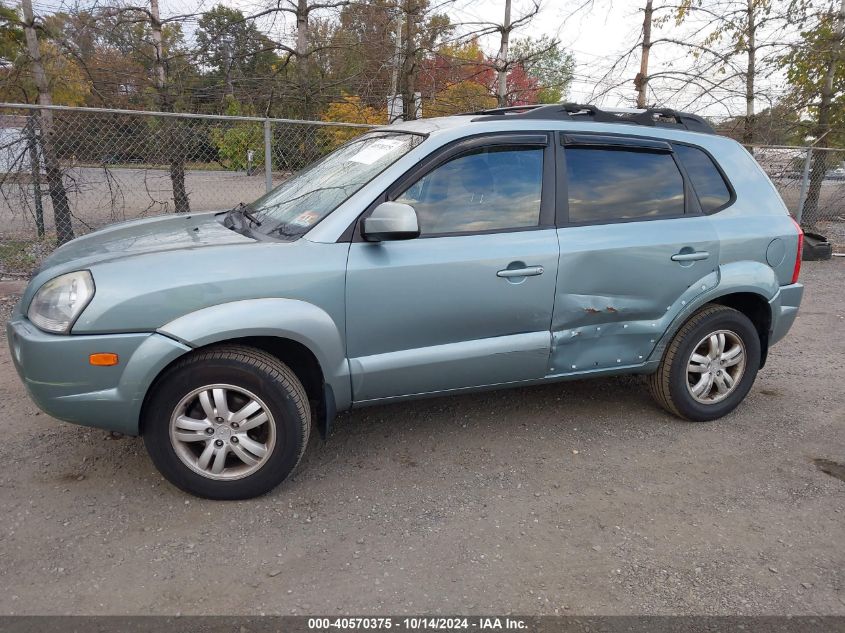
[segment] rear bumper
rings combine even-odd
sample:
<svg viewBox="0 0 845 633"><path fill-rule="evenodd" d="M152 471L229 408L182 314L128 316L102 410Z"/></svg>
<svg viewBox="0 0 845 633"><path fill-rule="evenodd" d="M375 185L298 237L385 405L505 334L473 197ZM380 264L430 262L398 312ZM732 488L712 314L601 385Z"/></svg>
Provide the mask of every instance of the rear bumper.
<svg viewBox="0 0 845 633"><path fill-rule="evenodd" d="M33 401L46 413L61 420L136 435L139 431L140 410L147 390L161 369L190 349L177 341L155 333L141 333L98 335L54 335L40 331L20 314L15 314L7 325L7 336L14 365ZM88 362L89 354L108 351L119 355L119 364L112 367L93 367Z"/></svg>
<svg viewBox="0 0 845 633"><path fill-rule="evenodd" d="M790 284L792 285L781 286L778 293L770 302L772 321L769 337L769 345L775 344L785 336L795 321L803 294L803 284Z"/></svg>

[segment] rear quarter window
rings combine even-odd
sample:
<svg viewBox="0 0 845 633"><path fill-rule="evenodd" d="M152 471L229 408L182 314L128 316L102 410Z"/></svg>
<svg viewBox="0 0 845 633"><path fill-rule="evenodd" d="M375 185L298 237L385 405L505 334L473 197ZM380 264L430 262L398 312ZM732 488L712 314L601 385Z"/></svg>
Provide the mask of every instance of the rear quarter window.
<svg viewBox="0 0 845 633"><path fill-rule="evenodd" d="M732 197L730 189L718 168L708 154L702 150L692 146L676 144L674 150L684 167L704 213L712 213L719 210L728 204Z"/></svg>

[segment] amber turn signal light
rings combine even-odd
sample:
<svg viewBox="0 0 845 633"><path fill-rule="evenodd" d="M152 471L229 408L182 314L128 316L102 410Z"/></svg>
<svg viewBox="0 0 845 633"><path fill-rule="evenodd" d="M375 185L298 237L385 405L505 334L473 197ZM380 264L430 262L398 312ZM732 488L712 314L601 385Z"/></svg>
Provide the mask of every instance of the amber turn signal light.
<svg viewBox="0 0 845 633"><path fill-rule="evenodd" d="M89 356L89 363L94 366L113 366L118 364L119 358L117 354L113 353L94 353Z"/></svg>

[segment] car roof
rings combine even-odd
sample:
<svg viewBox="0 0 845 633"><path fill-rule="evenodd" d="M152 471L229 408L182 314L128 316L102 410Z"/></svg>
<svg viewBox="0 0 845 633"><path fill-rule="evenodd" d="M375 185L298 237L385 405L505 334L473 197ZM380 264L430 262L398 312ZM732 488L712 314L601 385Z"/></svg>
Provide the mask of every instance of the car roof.
<svg viewBox="0 0 845 633"><path fill-rule="evenodd" d="M602 130L605 125L615 127L624 126L624 133L631 133L637 128L648 130L648 136L667 137L662 131L683 131L715 135L715 131L707 121L696 115L663 108L631 109L600 109L595 106L570 103L512 106L450 116L396 123L381 130L400 131L429 135L465 126L470 130L482 131L480 123L500 123L491 127L499 131L527 129L570 130L587 129L583 124L599 124Z"/></svg>

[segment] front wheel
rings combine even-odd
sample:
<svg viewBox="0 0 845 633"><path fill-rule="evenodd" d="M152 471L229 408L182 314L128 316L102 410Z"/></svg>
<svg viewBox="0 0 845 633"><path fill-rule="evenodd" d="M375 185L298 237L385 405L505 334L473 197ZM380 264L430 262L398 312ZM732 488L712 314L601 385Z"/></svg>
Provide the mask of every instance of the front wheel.
<svg viewBox="0 0 845 633"><path fill-rule="evenodd" d="M760 362L761 347L758 333L752 322L742 313L726 306L710 305L692 316L677 333L668 347L657 371L648 378L650 391L657 402L667 410L683 418L693 421L709 421L722 417L734 409L746 396L754 382Z"/></svg>
<svg viewBox="0 0 845 633"><path fill-rule="evenodd" d="M161 473L174 485L197 496L213 499L246 499L266 493L285 479L296 466L305 450L310 431L310 407L304 388L293 372L275 357L255 348L231 345L211 348L194 353L175 364L156 384L145 409L143 424L144 441L151 458Z"/></svg>

